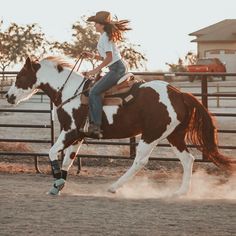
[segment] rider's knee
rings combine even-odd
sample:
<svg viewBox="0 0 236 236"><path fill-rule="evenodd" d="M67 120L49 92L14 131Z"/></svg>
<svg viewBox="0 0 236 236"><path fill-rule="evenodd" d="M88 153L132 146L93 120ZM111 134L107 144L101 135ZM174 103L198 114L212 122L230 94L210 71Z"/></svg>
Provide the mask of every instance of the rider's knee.
<svg viewBox="0 0 236 236"><path fill-rule="evenodd" d="M94 96L96 96L100 94L96 91L97 90L93 88L91 89L90 89L89 93L89 97Z"/></svg>

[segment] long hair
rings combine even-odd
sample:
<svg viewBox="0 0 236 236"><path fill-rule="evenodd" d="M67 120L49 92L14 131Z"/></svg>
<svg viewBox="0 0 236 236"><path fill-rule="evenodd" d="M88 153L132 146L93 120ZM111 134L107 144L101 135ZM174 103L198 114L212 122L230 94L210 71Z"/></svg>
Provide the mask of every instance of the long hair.
<svg viewBox="0 0 236 236"><path fill-rule="evenodd" d="M116 17L116 21L111 21L110 23L104 24L104 30L107 34L110 41L112 40L113 42L122 41L123 37L123 33L126 31L130 30L132 29L128 27L129 20L117 20L117 18Z"/></svg>

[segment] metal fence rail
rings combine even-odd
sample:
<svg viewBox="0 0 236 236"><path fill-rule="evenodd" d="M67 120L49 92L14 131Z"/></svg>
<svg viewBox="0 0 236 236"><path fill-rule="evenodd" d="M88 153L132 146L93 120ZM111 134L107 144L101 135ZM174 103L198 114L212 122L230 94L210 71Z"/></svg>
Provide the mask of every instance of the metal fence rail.
<svg viewBox="0 0 236 236"><path fill-rule="evenodd" d="M142 72L132 73L139 76L143 75L144 76L161 76L165 77L170 76L188 76L192 75L201 76L201 93L193 93L193 95L200 97L204 106L208 109L208 97L236 97L236 93L208 93L208 76L236 76L236 73L193 73L184 72L172 73L162 73L146 72L140 73ZM104 158L121 159L134 158L136 153L136 149L137 143L135 137L131 138L129 143L113 142L105 141L107 142L101 141L87 141L88 144L103 145L130 145L130 155L127 157L123 156L105 155L87 155L78 154L78 173L81 169L81 158ZM210 113L215 116L228 117L236 117L236 113ZM219 145L218 148L223 149L236 149L236 145ZM177 161L177 158L160 158L150 157L150 160L162 160ZM236 133L236 130L218 130L219 133L228 133L232 134ZM209 162L203 155L202 159L196 159L196 161L201 162ZM163 147L170 147L170 144L159 144L156 146ZM197 146L192 145L188 145L188 147L194 148Z"/></svg>
<svg viewBox="0 0 236 236"><path fill-rule="evenodd" d="M11 138L0 138L0 142L15 143L15 142L34 143L40 143L49 144L52 146L54 143L54 128L53 109L53 105L51 101L50 104L50 109L48 110L24 109L0 109L0 112L17 113L46 113L50 114L50 124L44 124L40 125L36 124L0 124L0 129L1 127L6 128L40 128L50 129L50 139L47 140L43 139L27 139L19 138L21 139ZM34 158L35 168L38 173L40 173L40 170L38 164L38 157L43 156L48 156L48 153L32 152L4 152L0 151L0 156L33 156ZM0 94L4 94L7 92L1 91L0 90Z"/></svg>
<svg viewBox="0 0 236 236"><path fill-rule="evenodd" d="M208 93L208 82L207 80L208 76L236 76L236 73L210 73L212 72L204 73L194 73L184 72L172 73L140 72L132 73L139 76L161 76L166 77L175 76L192 76L192 75L201 77L201 93L193 93L194 96L200 97L203 105L208 109L208 99L211 97L223 97L234 98L236 97L236 93ZM104 158L121 159L134 158L136 153L136 148L137 144L135 136L129 139L129 142L100 141L96 141L88 139L87 142L88 144L101 145L122 145L129 146L130 151L129 156L102 155L98 155L78 154L78 172L81 168L81 158L87 157L88 158ZM48 142L54 143L54 122L52 119L53 115L52 112L52 103L50 106L50 111L43 110L39 111L38 110L20 109L14 109L14 112L37 112L50 113L50 125L44 125L10 124L0 124L0 127L7 127L30 128L51 128L51 140L44 140L14 139L0 139L0 142L6 141L9 142L33 142L44 143ZM35 166L38 171L37 160L38 162L37 156L46 156L49 154L43 153L18 153L0 152L0 155L15 155L24 156L22 155L31 156L35 156ZM227 117L236 117L236 113L211 113L216 116ZM236 149L236 145L222 145L218 148L225 149ZM168 160L175 161L179 159L173 158L159 158L151 157L150 160ZM235 129L226 130L218 130L219 133L225 133L232 134L236 133ZM157 146L164 147L170 147L170 144L160 144ZM0 109L0 112L10 112L9 109ZM196 161L202 162L206 162L208 160L204 159L197 159ZM5 72L5 74L13 75L18 72ZM190 145L188 146L192 148L196 146Z"/></svg>

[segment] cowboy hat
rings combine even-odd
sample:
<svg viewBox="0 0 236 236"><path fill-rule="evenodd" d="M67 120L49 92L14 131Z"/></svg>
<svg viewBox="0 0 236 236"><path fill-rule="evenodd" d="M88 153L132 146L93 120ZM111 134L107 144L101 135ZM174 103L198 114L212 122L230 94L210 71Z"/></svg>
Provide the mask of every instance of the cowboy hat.
<svg viewBox="0 0 236 236"><path fill-rule="evenodd" d="M110 12L104 11L100 11L98 12L97 12L95 16L92 16L87 19L87 21L92 22L94 22L104 24L111 23L112 17Z"/></svg>

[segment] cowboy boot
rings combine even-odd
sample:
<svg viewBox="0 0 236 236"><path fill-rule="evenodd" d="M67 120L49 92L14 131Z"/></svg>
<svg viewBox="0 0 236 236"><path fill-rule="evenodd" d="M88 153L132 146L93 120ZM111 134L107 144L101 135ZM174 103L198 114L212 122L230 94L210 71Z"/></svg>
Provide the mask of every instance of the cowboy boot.
<svg viewBox="0 0 236 236"><path fill-rule="evenodd" d="M102 138L102 131L100 127L100 125L95 124L91 123L93 124L90 124L88 128L88 132L85 134L90 137L90 136L93 137L100 139Z"/></svg>

